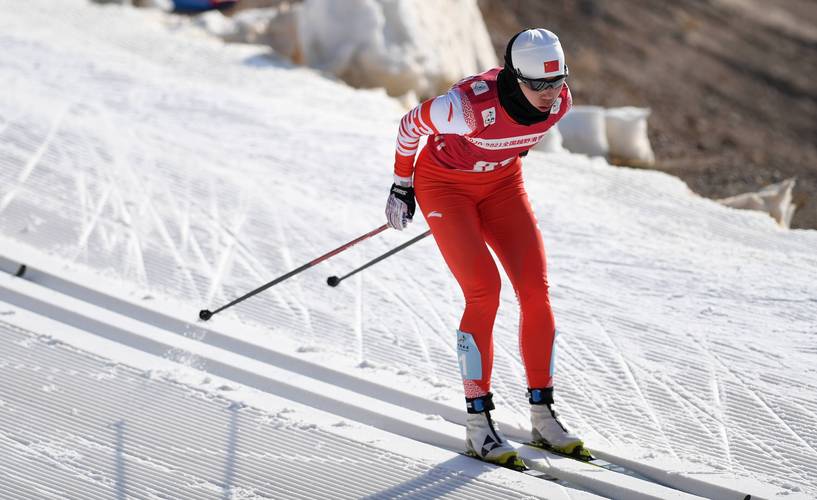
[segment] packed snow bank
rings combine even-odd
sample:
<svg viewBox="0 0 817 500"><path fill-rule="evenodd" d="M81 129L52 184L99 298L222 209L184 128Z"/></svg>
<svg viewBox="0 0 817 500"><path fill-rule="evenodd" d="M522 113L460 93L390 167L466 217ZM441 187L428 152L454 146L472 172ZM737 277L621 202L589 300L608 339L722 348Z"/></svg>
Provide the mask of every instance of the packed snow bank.
<svg viewBox="0 0 817 500"><path fill-rule="evenodd" d="M264 45L269 47L280 57L296 63L303 63L298 32L298 18L302 5L284 2L274 7L242 10L229 18L219 11L212 11L190 18L174 16L168 19L168 23L178 28L191 25L201 29L212 35L222 38L226 42Z"/></svg>
<svg viewBox="0 0 817 500"><path fill-rule="evenodd" d="M308 65L331 72L356 87L385 87L389 95L398 96L411 92L421 99L437 96L460 79L496 65L496 57L476 0L444 0L432 2L419 2L407 0L355 0L340 2L329 0L306 0L301 10L299 32L304 61Z"/></svg>
<svg viewBox="0 0 817 500"><path fill-rule="evenodd" d="M606 109L598 106L579 105L574 107L557 125L563 138L563 144L566 149L574 153L605 157L615 164L620 165L645 167L653 165L655 160L654 154L648 137L647 120L651 110L645 108L629 107L610 108Z"/></svg>
<svg viewBox="0 0 817 500"><path fill-rule="evenodd" d="M563 145L563 138L558 126L553 126L548 130L540 141L534 147L535 150L547 153L563 153L568 151Z"/></svg>
<svg viewBox="0 0 817 500"><path fill-rule="evenodd" d="M792 202L792 193L795 183L795 179L791 178L765 187L757 192L745 193L718 200L722 204L734 208L763 211L769 214L781 227L788 228L797 206Z"/></svg>
<svg viewBox="0 0 817 500"><path fill-rule="evenodd" d="M337 76L350 85L360 88L383 87L390 96L401 97L408 104L443 93L450 86L464 77L497 65L496 57L476 0L446 0L434 2L416 2L409 0L353 0L341 2L329 0L306 0L300 4L283 4L274 8L242 11L230 19L219 12L211 12L193 19L194 24L229 42L262 43L271 46L276 53L298 64L304 64Z"/></svg>
<svg viewBox="0 0 817 500"><path fill-rule="evenodd" d="M564 147L571 152L593 156L606 157L609 151L609 145L606 133L604 108L597 106L578 105L573 107L559 122L558 127L562 137Z"/></svg>
<svg viewBox="0 0 817 500"><path fill-rule="evenodd" d="M174 0L89 0L96 3L101 4L131 5L136 7L157 8L168 12L174 8Z"/></svg>
<svg viewBox="0 0 817 500"><path fill-rule="evenodd" d="M646 108L628 107L608 108L605 113L605 123L606 135L609 145L609 158L612 163L631 166L652 166L656 160L647 133L647 119L650 114L650 110Z"/></svg>

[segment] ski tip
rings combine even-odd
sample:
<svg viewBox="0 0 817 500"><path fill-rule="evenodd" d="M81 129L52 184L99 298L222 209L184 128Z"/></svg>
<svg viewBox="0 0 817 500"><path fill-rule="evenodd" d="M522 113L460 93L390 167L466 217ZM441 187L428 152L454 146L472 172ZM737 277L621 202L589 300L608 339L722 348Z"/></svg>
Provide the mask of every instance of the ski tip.
<svg viewBox="0 0 817 500"><path fill-rule="evenodd" d="M208 321L212 316L214 314L210 311L205 309L199 312L199 318L204 321Z"/></svg>

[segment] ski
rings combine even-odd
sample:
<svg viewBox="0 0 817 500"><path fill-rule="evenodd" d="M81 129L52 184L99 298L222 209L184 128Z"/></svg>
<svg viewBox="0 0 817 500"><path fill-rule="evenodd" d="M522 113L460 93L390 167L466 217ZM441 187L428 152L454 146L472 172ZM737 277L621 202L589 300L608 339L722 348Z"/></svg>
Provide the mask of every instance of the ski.
<svg viewBox="0 0 817 500"><path fill-rule="evenodd" d="M558 456L578 461L582 463L592 465L604 469L638 478L644 480L653 481L645 476L625 467L590 455L588 459L585 455L580 456L564 453L548 447L540 445L534 442L527 442L523 445L550 453Z"/></svg>
<svg viewBox="0 0 817 500"><path fill-rule="evenodd" d="M529 441L531 442L525 442L524 445L542 449L554 454L588 463L592 463L597 459L582 445L576 446L570 453L562 451L543 442Z"/></svg>
<svg viewBox="0 0 817 500"><path fill-rule="evenodd" d="M526 464L519 458L518 454L508 458L505 462L497 462L485 460L480 457L475 453L470 451L461 452L465 455L479 460L483 462L496 465L513 470L522 471L529 470Z"/></svg>
<svg viewBox="0 0 817 500"><path fill-rule="evenodd" d="M473 459L487 465L504 468L540 479L555 482L561 482L559 478L537 470L529 468L521 459L517 459L518 463L510 464L503 464L486 461L479 457L477 455L467 451L461 451L459 454Z"/></svg>
<svg viewBox="0 0 817 500"><path fill-rule="evenodd" d="M582 448L589 454L589 459L584 455L577 455L564 453L546 446L540 445L534 442L525 442L524 445L535 449L542 450L555 455L598 467L603 469L633 477L650 482L657 482L648 476L637 471L629 467L593 456L587 448Z"/></svg>

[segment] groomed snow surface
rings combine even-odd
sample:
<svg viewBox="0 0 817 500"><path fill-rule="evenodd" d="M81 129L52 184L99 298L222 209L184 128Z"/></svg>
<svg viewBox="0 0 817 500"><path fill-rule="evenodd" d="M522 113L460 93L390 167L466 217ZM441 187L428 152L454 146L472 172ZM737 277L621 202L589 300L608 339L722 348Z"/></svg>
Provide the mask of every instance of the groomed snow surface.
<svg viewBox="0 0 817 500"><path fill-rule="evenodd" d="M394 140L402 110L380 91L356 91L308 69L295 68L259 47L224 44L208 37L174 33L161 13L72 1L0 2L0 267L0 427L0 498L595 498L745 498L811 498L817 496L817 232L780 230L765 214L729 209L694 195L677 179L655 172L619 168L580 155L531 153L525 160L526 183L548 248L552 299L557 320L557 403L562 416L615 471L521 448L534 470L527 474L496 468L462 456L464 409L455 352L455 332L463 305L460 292L430 237L331 289L325 283L428 229L420 217L406 232L387 231L203 323L197 320L198 309L217 307L380 225L391 174ZM510 284L505 282L495 336L494 392L501 428L516 441L524 441L528 415L517 345L517 308Z"/></svg>

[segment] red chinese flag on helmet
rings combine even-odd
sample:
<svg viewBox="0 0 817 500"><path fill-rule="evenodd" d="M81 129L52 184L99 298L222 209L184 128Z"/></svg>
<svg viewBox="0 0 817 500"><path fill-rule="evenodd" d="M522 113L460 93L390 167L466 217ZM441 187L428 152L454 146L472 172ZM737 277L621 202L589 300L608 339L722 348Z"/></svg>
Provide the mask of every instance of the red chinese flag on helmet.
<svg viewBox="0 0 817 500"><path fill-rule="evenodd" d="M558 72L559 70L559 61L557 60L552 60L550 61L545 61L544 64L544 72L547 73Z"/></svg>

